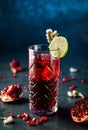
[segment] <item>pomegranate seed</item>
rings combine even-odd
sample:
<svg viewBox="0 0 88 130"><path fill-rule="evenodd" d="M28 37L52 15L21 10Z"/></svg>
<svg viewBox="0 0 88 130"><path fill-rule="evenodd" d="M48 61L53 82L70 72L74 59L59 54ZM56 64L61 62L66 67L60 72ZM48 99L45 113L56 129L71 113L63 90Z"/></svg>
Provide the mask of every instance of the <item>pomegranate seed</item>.
<svg viewBox="0 0 88 130"><path fill-rule="evenodd" d="M23 119L23 114L18 114L17 116L18 118Z"/></svg>
<svg viewBox="0 0 88 130"><path fill-rule="evenodd" d="M47 120L48 120L48 117L46 116L41 117L43 118L37 119L35 116L30 122L29 118L29 114L26 112L22 113L24 114L19 114L16 116L26 122L27 125L30 126L38 125Z"/></svg>
<svg viewBox="0 0 88 130"><path fill-rule="evenodd" d="M16 116L12 113L10 113L9 116L11 116L13 118Z"/></svg>
<svg viewBox="0 0 88 130"><path fill-rule="evenodd" d="M22 118L24 121L28 121L29 119L29 117L24 117Z"/></svg>
<svg viewBox="0 0 88 130"><path fill-rule="evenodd" d="M34 122L30 121L28 121L26 122L28 126L34 126Z"/></svg>
<svg viewBox="0 0 88 130"><path fill-rule="evenodd" d="M85 79L82 79L81 82L84 83L86 82Z"/></svg>
<svg viewBox="0 0 88 130"><path fill-rule="evenodd" d="M29 114L26 112L23 113L24 117L25 117L29 118Z"/></svg>
<svg viewBox="0 0 88 130"><path fill-rule="evenodd" d="M47 116L43 116L40 120L41 123L48 120L48 117Z"/></svg>
<svg viewBox="0 0 88 130"><path fill-rule="evenodd" d="M64 82L68 82L69 80L69 78L67 77L65 77L61 80Z"/></svg>
<svg viewBox="0 0 88 130"><path fill-rule="evenodd" d="M75 80L75 76L73 76L72 75L71 80Z"/></svg>
<svg viewBox="0 0 88 130"><path fill-rule="evenodd" d="M7 89L7 95L10 95L16 88L16 86L12 85L8 87L10 88Z"/></svg>
<svg viewBox="0 0 88 130"><path fill-rule="evenodd" d="M42 122L38 119L36 119L36 125L42 124L40 123Z"/></svg>
<svg viewBox="0 0 88 130"><path fill-rule="evenodd" d="M74 84L70 86L69 89L70 90L74 90L76 87L76 85Z"/></svg>
<svg viewBox="0 0 88 130"><path fill-rule="evenodd" d="M32 120L34 122L36 122L37 118L34 117Z"/></svg>
<svg viewBox="0 0 88 130"><path fill-rule="evenodd" d="M48 117L47 116L43 116L42 118L44 121L48 120Z"/></svg>
<svg viewBox="0 0 88 130"><path fill-rule="evenodd" d="M1 93L3 93L7 92L8 88L8 86L2 90Z"/></svg>

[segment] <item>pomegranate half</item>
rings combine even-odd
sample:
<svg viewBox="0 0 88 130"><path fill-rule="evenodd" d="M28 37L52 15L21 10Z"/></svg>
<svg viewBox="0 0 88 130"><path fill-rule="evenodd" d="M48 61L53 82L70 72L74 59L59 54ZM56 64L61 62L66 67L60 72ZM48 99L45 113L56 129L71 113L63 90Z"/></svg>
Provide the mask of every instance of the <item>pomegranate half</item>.
<svg viewBox="0 0 88 130"><path fill-rule="evenodd" d="M10 63L10 68L13 73L15 73L23 71L23 68L19 61L17 59L13 59Z"/></svg>
<svg viewBox="0 0 88 130"><path fill-rule="evenodd" d="M88 123L88 101L87 101L83 99L82 99L78 101L77 101L71 109L71 116L74 122L81 123Z"/></svg>
<svg viewBox="0 0 88 130"><path fill-rule="evenodd" d="M4 88L0 93L0 97L1 101L6 102L11 102L19 100L23 97L24 94L23 93L21 86L20 87L17 83L17 86L15 83L14 85L10 85Z"/></svg>

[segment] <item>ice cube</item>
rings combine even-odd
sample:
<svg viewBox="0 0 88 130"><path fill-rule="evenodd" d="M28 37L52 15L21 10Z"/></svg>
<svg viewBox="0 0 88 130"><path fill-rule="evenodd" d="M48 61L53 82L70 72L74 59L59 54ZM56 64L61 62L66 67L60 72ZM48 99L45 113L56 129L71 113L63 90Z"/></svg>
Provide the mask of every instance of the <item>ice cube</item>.
<svg viewBox="0 0 88 130"><path fill-rule="evenodd" d="M47 81L51 79L53 75L53 71L52 68L51 68L48 66L47 66L43 69L42 74L42 79Z"/></svg>

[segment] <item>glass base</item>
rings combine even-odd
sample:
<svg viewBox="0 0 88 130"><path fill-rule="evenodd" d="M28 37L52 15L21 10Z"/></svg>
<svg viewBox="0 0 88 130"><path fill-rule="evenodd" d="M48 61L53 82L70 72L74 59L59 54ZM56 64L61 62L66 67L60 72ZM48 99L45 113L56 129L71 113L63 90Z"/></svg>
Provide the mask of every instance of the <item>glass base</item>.
<svg viewBox="0 0 88 130"><path fill-rule="evenodd" d="M35 110L34 108L30 108L30 111L35 114L38 115L51 115L57 112L58 108L56 107L52 110Z"/></svg>

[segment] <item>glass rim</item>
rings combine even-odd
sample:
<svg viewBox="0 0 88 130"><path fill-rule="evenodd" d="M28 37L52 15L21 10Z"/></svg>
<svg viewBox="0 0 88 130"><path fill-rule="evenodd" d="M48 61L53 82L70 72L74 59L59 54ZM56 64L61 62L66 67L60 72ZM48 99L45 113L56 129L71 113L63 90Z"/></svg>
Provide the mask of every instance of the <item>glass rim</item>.
<svg viewBox="0 0 88 130"><path fill-rule="evenodd" d="M49 52L49 47L48 49L49 44L33 44L29 46L28 49L29 50L31 50L37 52ZM41 50L41 47L45 47L43 48Z"/></svg>

